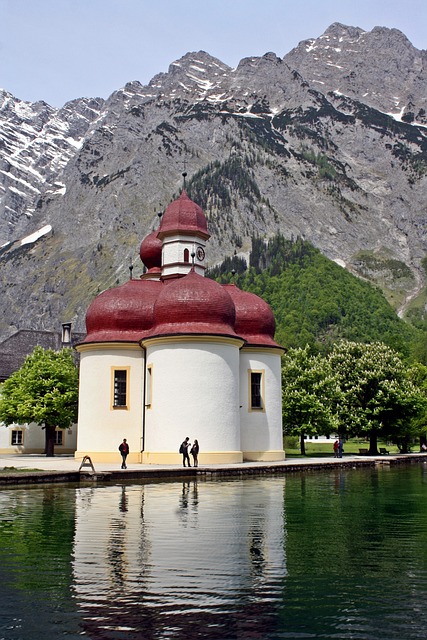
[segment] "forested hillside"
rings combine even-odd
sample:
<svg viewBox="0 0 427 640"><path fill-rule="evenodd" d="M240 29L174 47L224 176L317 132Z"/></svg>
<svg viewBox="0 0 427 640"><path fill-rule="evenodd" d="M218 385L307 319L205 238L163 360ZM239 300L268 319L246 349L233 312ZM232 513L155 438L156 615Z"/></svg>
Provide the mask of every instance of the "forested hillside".
<svg viewBox="0 0 427 640"><path fill-rule="evenodd" d="M422 328L417 328L398 318L381 291L369 283L354 276L334 262L328 259L308 242L301 239L287 240L280 234L267 241L253 237L249 263L237 255L224 261L221 265L210 270L208 275L223 283L233 282L241 288L260 295L272 306L276 319L276 340L285 347L303 347L308 344L318 351L326 353L339 338L359 342L381 341L400 352L407 358L427 364L426 333Z"/></svg>

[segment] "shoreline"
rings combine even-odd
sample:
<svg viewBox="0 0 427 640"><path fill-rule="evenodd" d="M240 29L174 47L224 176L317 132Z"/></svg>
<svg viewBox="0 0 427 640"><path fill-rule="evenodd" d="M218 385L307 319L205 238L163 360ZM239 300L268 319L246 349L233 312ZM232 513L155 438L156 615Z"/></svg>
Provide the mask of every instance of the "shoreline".
<svg viewBox="0 0 427 640"><path fill-rule="evenodd" d="M80 470L80 461L71 456L57 456L50 458L34 454L0 455L0 488L6 486L38 485L55 483L72 484L93 483L97 482L106 483L132 480L161 481L198 480L254 476L277 476L291 473L329 471L333 469L353 469L404 464L427 463L427 453L404 454L372 456L358 455L349 455L339 459L331 457L318 458L314 457L299 458L278 463L258 462L203 466L186 468L176 465L167 466L132 464L125 470L120 469L120 462L115 469L111 464L102 463L94 465L94 470L85 467Z"/></svg>

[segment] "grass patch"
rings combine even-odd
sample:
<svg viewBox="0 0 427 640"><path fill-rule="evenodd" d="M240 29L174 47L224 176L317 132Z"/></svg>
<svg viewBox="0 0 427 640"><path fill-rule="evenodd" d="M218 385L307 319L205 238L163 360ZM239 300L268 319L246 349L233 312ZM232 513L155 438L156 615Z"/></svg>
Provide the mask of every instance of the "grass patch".
<svg viewBox="0 0 427 640"><path fill-rule="evenodd" d="M21 468L17 468L12 466L10 467L4 467L0 469L0 474L5 473L3 474L10 473L31 472L40 472L43 470L34 468L35 469Z"/></svg>
<svg viewBox="0 0 427 640"><path fill-rule="evenodd" d="M299 447L285 447L286 458L292 458L313 457L317 458L333 456L333 447L334 439L332 439L328 442L306 441L305 446L306 452L306 456L301 455ZM344 457L346 454L359 455L359 448L369 448L369 441L361 438L348 439L344 444ZM390 454L398 454L399 452L397 445L390 445L384 441L378 441L378 449L381 447L385 447Z"/></svg>
<svg viewBox="0 0 427 640"><path fill-rule="evenodd" d="M416 286L416 282L414 274L406 264L394 258L389 251L384 249L378 252L368 251L361 251L354 255L352 259L352 263L355 270L360 276L370 281L381 289L390 305L397 310L404 302L409 291L412 291Z"/></svg>

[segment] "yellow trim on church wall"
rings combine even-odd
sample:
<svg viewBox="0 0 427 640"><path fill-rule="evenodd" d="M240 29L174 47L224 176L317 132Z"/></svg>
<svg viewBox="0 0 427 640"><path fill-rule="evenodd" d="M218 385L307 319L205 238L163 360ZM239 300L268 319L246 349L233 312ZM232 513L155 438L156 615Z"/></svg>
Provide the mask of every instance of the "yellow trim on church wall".
<svg viewBox="0 0 427 640"><path fill-rule="evenodd" d="M100 350L136 350L141 351L141 347L139 343L113 342L99 342L95 343L91 343L76 345L75 347L76 351L81 352Z"/></svg>
<svg viewBox="0 0 427 640"><path fill-rule="evenodd" d="M116 350L121 349L141 350L141 347L149 346L154 342L157 344L165 344L180 342L202 342L233 344L240 347L242 351L249 352L255 352L264 354L278 355L282 356L285 351L284 347L245 346L243 339L237 338L230 338L218 336L203 335L195 336L183 336L176 335L172 336L157 337L146 339L142 339L140 343L112 342L98 342L81 344L75 346L76 351L81 352L108 349Z"/></svg>
<svg viewBox="0 0 427 640"><path fill-rule="evenodd" d="M285 458L285 453L282 449L277 451L255 451L243 452L243 462L272 462L283 461Z"/></svg>
<svg viewBox="0 0 427 640"><path fill-rule="evenodd" d="M239 338L205 335L190 336L182 335L174 335L172 336L160 336L141 340L141 345L146 348L152 345L166 344L189 343L220 344L229 344L240 348L244 344L243 340Z"/></svg>
<svg viewBox="0 0 427 640"><path fill-rule="evenodd" d="M120 452L117 447L117 452L107 452L99 451L101 452L85 451L76 451L74 455L75 459L79 462L86 456L90 456L92 463L106 463L117 464L118 467L121 467L122 462L122 458ZM136 452L130 452L127 458L127 463L135 464L140 463L140 459L141 455L137 450Z"/></svg>
<svg viewBox="0 0 427 640"><path fill-rule="evenodd" d="M204 452L199 455L198 460L199 466L203 466L203 464L234 464L243 462L243 456L241 451L229 451L227 452ZM182 455L171 452L141 452L141 462L145 464L153 464L176 465L182 466ZM190 455L190 461L193 466L193 460Z"/></svg>
<svg viewBox="0 0 427 640"><path fill-rule="evenodd" d="M204 452L199 455L199 467L206 465L237 464L245 462L272 462L283 461L285 458L285 453L282 449L277 451L261 451L257 452L253 451L245 452L236 451L222 452ZM127 464L152 464L174 466L182 466L182 455L174 452L146 452L130 452L127 458ZM110 463L119 467L122 461L119 451L115 452L88 452L76 451L75 459L80 462L84 456L89 455L93 463ZM193 459L190 457L191 464L193 465Z"/></svg>
<svg viewBox="0 0 427 640"><path fill-rule="evenodd" d="M276 348L274 347L252 346L248 346L244 345L241 350L243 352L255 352L262 355L269 354L277 356L281 356L285 353L285 349L280 346Z"/></svg>

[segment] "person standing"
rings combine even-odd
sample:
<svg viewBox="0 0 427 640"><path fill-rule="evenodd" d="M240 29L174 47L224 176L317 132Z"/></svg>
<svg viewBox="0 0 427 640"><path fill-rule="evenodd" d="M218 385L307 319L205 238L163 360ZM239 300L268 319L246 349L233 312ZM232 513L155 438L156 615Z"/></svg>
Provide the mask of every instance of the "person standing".
<svg viewBox="0 0 427 640"><path fill-rule="evenodd" d="M126 438L124 438L122 443L119 446L119 450L121 454L122 458L122 462L121 469L127 469L126 463L126 459L129 453L129 446L127 442Z"/></svg>
<svg viewBox="0 0 427 640"><path fill-rule="evenodd" d="M342 458L343 450L344 452L343 445L343 441L341 437L339 438L338 447L338 457L341 458Z"/></svg>
<svg viewBox="0 0 427 640"><path fill-rule="evenodd" d="M186 437L182 444L181 443L180 452L183 456L183 465L185 468L187 460L188 467L191 467L189 455L189 449L191 445L189 437Z"/></svg>
<svg viewBox="0 0 427 640"><path fill-rule="evenodd" d="M194 467L198 467L198 462L199 446L198 441L199 440L195 439L190 451L191 454L193 458L193 465Z"/></svg>
<svg viewBox="0 0 427 640"><path fill-rule="evenodd" d="M338 440L335 440L333 447L334 454L334 458L337 458L338 456L339 443Z"/></svg>

